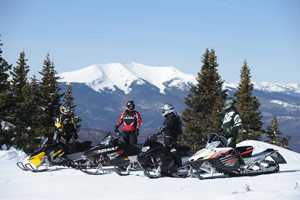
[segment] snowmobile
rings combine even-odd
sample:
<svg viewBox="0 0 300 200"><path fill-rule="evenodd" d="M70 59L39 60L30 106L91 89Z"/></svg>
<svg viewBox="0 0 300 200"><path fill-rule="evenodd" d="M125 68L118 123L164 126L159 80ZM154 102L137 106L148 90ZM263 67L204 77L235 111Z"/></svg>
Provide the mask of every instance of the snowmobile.
<svg viewBox="0 0 300 200"><path fill-rule="evenodd" d="M76 141L71 145L67 147L59 143L54 143L49 141L48 138L42 138L39 145L37 150L32 153L28 158L28 163L18 162L17 165L19 168L25 171L37 172L54 171L58 169L51 169L48 167L57 166L75 167L74 163L76 162L78 163L85 162L83 154L86 150L91 148L91 141L79 142Z"/></svg>
<svg viewBox="0 0 300 200"><path fill-rule="evenodd" d="M277 150L271 149L266 149L265 151L252 155L253 151L253 146L244 146L233 148L227 146L231 140L214 133L208 137L208 141L206 147L202 149L197 152L189 159L190 171L190 175L198 177L200 179L205 178L200 174L203 172L209 173L209 178L213 178L215 172L223 173L223 174L231 176L256 175L262 174L273 173L279 171L279 164L285 164L286 162L282 156Z"/></svg>
<svg viewBox="0 0 300 200"><path fill-rule="evenodd" d="M160 138L163 138L163 136L159 136L159 134L154 134L149 136L143 145L141 151L138 156L138 160L144 172L144 175L150 178L158 178L163 176L176 177L187 177L189 171L186 164L188 160L186 156L190 150L188 147L179 147L175 150L171 150L159 141Z"/></svg>
<svg viewBox="0 0 300 200"><path fill-rule="evenodd" d="M85 157L87 162L83 165L79 163L77 167L83 172L92 175L102 175L108 173L115 172L120 175L129 175L131 170L135 170L139 169L139 164L137 161L137 157L139 150L139 148L133 145L130 145L124 142L120 141L119 132L117 137L113 137L111 133L108 133L104 138L99 144L84 152Z"/></svg>

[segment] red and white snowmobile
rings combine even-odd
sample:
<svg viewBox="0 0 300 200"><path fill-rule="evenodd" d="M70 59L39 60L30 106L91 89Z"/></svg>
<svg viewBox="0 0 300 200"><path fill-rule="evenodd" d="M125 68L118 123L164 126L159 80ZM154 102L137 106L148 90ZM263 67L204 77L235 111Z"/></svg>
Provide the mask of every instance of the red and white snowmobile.
<svg viewBox="0 0 300 200"><path fill-rule="evenodd" d="M209 136L207 144L205 148L200 150L193 155L189 160L189 164L191 168L190 172L192 176L195 176L201 179L203 179L202 172L206 172L209 173L209 178L213 178L215 172L222 173L231 176L254 175L272 173L279 171L279 164L285 164L286 162L282 156L277 150L271 149L266 149L265 151L252 155L253 150L253 146L246 146L238 147L234 148L228 147L228 143L227 139L214 133Z"/></svg>

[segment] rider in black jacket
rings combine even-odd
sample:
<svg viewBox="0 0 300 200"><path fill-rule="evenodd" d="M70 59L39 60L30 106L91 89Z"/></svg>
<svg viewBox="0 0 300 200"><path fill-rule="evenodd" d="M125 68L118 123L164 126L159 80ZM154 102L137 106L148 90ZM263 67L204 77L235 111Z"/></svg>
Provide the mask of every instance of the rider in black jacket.
<svg viewBox="0 0 300 200"><path fill-rule="evenodd" d="M163 125L164 126L159 129L159 133L165 132L164 133L164 142L165 146L174 156L179 165L181 165L181 158L177 154L176 150L177 146L178 136L182 133L181 126L182 128L182 123L179 116L177 116L172 105L172 104L169 103L162 106L162 110L163 110L162 114L165 118Z"/></svg>
<svg viewBox="0 0 300 200"><path fill-rule="evenodd" d="M222 126L224 135L228 140L228 146L231 147L235 148L236 146L236 142L238 135L238 131L241 125L242 125L242 121L238 112L235 106L235 100L231 98L229 98L225 100L224 105L224 109L226 112L226 113L223 120L223 124Z"/></svg>

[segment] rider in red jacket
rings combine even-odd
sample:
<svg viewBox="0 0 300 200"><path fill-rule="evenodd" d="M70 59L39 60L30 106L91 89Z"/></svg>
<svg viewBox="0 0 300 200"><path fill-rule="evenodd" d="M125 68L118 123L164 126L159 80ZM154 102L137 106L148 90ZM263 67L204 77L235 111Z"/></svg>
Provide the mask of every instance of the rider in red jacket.
<svg viewBox="0 0 300 200"><path fill-rule="evenodd" d="M141 116L138 112L134 110L135 106L134 101L128 101L126 104L127 109L121 113L121 115L118 120L117 124L115 127L115 132L117 133L119 132L118 128L123 124L122 130L123 134L123 140L128 144L137 144L137 137L139 134L139 130L141 126L142 121Z"/></svg>

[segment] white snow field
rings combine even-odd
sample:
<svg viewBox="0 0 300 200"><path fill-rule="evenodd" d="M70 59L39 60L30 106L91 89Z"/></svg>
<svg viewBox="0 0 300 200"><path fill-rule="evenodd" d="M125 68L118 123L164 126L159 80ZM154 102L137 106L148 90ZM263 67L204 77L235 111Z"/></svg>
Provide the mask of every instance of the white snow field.
<svg viewBox="0 0 300 200"><path fill-rule="evenodd" d="M254 153L270 148L278 149L286 160L288 164L281 165L280 172L272 174L254 176L234 177L228 177L221 174L217 174L214 179L209 179L201 180L194 178L168 178L150 179L144 176L142 172L134 172L128 176L120 176L114 173L105 175L88 175L74 169L66 168L56 171L35 173L23 171L16 166L16 162L24 160L26 156L23 152L15 149L5 150L0 150L0 199L11 200L46 200L53 199L57 200L94 199L111 200L109 199L128 200L140 200L144 199L155 200L169 199L174 200L198 200L202 199L209 200L251 200L255 199L264 200L300 200L300 154L262 142L254 141L244 141L238 145L250 145L254 146ZM246 191L247 185L251 191Z"/></svg>

